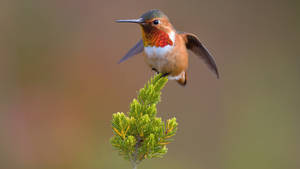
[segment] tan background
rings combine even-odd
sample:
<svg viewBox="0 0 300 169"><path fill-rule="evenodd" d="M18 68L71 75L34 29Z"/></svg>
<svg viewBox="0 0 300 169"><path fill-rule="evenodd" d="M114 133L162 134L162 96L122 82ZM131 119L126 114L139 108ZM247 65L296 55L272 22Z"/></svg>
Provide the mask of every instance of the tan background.
<svg viewBox="0 0 300 169"><path fill-rule="evenodd" d="M114 19L125 19L138 17L149 9L158 8L164 11L177 29L197 34L215 57L222 77L217 81L213 75L196 56L190 55L189 84L184 88L171 81L163 91L162 102L159 106L159 116L166 118L176 116L179 122L179 129L174 142L168 146L169 151L165 158L144 161L138 168L143 169L162 168L191 169L300 169L300 144L299 124L300 46L300 5L298 1L270 0L194 0L188 1L170 0L166 1L156 0L147 1L131 0L126 1L76 0L12 0L0 2L0 164L0 169L130 169L130 163L119 157L109 144L109 139L112 135L110 120L113 113L120 111L127 112L129 103L136 95L136 91L143 86L153 73L145 64L141 54L119 66L117 62L141 36L140 28L136 25L114 23Z"/></svg>

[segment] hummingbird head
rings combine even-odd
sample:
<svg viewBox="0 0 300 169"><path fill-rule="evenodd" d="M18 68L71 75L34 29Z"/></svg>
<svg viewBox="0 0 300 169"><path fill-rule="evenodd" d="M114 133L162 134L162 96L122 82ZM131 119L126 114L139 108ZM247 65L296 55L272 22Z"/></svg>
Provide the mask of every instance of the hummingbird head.
<svg viewBox="0 0 300 169"><path fill-rule="evenodd" d="M145 48L146 46L150 46L163 47L167 45L173 45L175 41L175 31L167 16L161 11L156 9L153 9L143 14L140 18L136 19L122 20L118 20L115 22L120 23L136 23L140 25L142 29L142 35Z"/></svg>

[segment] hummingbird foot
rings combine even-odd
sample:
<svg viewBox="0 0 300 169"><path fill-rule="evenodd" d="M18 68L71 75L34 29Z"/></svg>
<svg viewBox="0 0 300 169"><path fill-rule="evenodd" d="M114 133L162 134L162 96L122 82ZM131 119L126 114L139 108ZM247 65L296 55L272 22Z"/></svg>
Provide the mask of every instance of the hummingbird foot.
<svg viewBox="0 0 300 169"><path fill-rule="evenodd" d="M158 74L159 73L157 69L156 68L152 68L152 70L156 72Z"/></svg>
<svg viewBox="0 0 300 169"><path fill-rule="evenodd" d="M161 78L162 77L165 77L171 74L167 72L167 73L162 74ZM161 73L155 68L153 68L151 69L157 73L155 74L157 74Z"/></svg>
<svg viewBox="0 0 300 169"><path fill-rule="evenodd" d="M164 75L163 73L161 77L165 77L171 74L169 73L164 73Z"/></svg>

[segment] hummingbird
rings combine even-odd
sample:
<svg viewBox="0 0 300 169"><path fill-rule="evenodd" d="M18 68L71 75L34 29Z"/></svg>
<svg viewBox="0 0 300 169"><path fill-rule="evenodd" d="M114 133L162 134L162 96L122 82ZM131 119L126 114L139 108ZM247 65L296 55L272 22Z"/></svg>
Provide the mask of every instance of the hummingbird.
<svg viewBox="0 0 300 169"><path fill-rule="evenodd" d="M175 80L181 85L185 86L187 82L188 56L188 50L190 50L197 55L203 60L216 76L219 79L219 75L216 63L214 58L204 46L196 35L189 33L177 31L176 30L171 23L168 17L161 11L157 9L153 9L145 13L137 19L116 20L117 23L135 23L140 25L142 32L142 38L137 42L135 46L130 49L127 53L119 62L119 63L123 62L131 57L143 52L145 53L145 62L149 65L151 69L158 73L162 73L162 76L167 76L171 80Z"/></svg>

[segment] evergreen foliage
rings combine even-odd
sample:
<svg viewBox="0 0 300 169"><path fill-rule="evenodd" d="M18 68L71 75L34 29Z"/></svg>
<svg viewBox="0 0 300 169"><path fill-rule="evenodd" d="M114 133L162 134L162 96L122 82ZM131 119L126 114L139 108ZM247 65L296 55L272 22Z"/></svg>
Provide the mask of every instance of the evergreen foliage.
<svg viewBox="0 0 300 169"><path fill-rule="evenodd" d="M117 149L122 156L126 159L130 161L134 169L142 160L146 159L150 159L156 157L161 157L168 152L167 151L166 145L172 141L170 138L176 134L177 128L177 123L175 117L164 122L160 117L156 117L157 111L157 105L160 100L161 92L162 88L164 87L168 80L166 77L163 77L159 74L153 77L139 92L137 99L133 99L132 103L130 105L130 109L127 115L123 113L117 113L113 114L112 127L114 135L111 139L111 143L113 147Z"/></svg>

